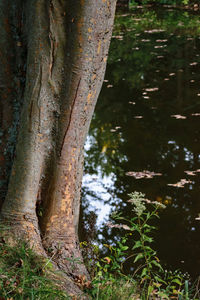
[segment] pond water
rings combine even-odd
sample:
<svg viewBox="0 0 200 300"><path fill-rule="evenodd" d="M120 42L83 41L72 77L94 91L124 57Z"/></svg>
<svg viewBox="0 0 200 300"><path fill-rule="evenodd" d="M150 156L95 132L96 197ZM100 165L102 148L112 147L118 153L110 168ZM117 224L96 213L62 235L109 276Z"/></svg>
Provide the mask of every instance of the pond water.
<svg viewBox="0 0 200 300"><path fill-rule="evenodd" d="M150 8L146 9L140 8L130 11L117 14L105 79L95 112L90 131L85 147L85 175L83 180L82 217L81 223L85 223L86 230L80 225L81 239L94 239L94 230L98 230L97 239L104 243L114 243L122 233L115 228L108 228L105 224L109 219L109 214L116 210L127 216L132 213L127 194L134 191L144 192L148 199L156 200L165 204L167 209L160 211L160 218L156 223L158 230L155 234L154 248L158 251L158 256L167 268L178 269L189 272L194 277L199 276L200 264L200 222L198 218L200 211L200 39L200 18L196 12L179 10L171 7L164 7L159 9ZM127 269L131 268L130 260Z"/></svg>

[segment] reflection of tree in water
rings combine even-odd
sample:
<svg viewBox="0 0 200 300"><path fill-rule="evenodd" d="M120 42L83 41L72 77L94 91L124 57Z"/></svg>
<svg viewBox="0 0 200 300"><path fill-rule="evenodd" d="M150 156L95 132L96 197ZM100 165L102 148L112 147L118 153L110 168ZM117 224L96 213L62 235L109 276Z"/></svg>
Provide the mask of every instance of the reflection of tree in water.
<svg viewBox="0 0 200 300"><path fill-rule="evenodd" d="M197 274L200 266L199 245L200 224L195 219L200 211L199 194L200 190L199 185L200 172L190 173L200 168L199 141L200 137L199 120L200 105L199 74L199 55L200 39L198 38L199 26L195 20L196 16L191 16L182 12L165 10L165 12L146 12L143 20L141 15L117 17L116 22L116 30L112 41L106 78L90 131L90 146L86 153L85 173L96 174L100 168L102 176L115 173L113 201L107 200L114 211L116 202L118 208L124 215L130 214L131 210L130 205L124 204L128 193L136 190L145 193L149 199L161 201L167 204L167 209L161 213L161 218L158 224L160 229L156 234L155 244L163 261L175 268L181 268L188 271L192 274ZM119 236L119 229L103 227L102 240L108 244ZM138 179L124 174L128 172L143 172L145 171L163 174L152 178L142 178ZM93 197L102 197L97 191ZM181 182L183 186L172 186ZM151 21L146 19L152 15Z"/></svg>

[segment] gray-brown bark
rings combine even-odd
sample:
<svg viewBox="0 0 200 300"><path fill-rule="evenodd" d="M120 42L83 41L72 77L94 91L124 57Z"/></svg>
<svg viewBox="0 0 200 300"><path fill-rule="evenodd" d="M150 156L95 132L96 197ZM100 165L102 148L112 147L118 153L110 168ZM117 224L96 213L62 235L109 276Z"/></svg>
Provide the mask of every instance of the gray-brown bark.
<svg viewBox="0 0 200 300"><path fill-rule="evenodd" d="M29 240L38 252L48 256L44 249L51 249L55 260L62 269L69 273L87 273L83 265L78 265L75 272L69 262L67 262L66 257L81 257L78 244L78 224L80 200L80 194L83 166L83 147L97 98L100 91L105 71L108 51L110 41L116 1L112 0L30 0L24 1L16 1L14 9L18 10L20 4L24 3L24 9L18 17L21 21L24 15L26 21L23 25L23 41L17 41L17 46L12 49L12 53L5 58L1 59L7 50L0 56L3 66L12 66L11 72L7 74L5 69L1 69L0 76L8 90L8 78L2 79L5 73L9 76L14 77L16 72L13 66L13 56L17 57L17 61L22 61L27 47L26 66L25 90L23 95L23 86L19 89L12 88L11 98L8 92L10 104L8 117L12 119L13 109L13 95L17 94L18 103L23 98L23 104L16 153L10 178L7 194L1 212L1 222L9 225L14 234ZM4 25L4 33L7 47L10 54L9 45L13 43L14 36L7 31ZM43 215L38 223L36 208L38 202L43 209ZM0 0L0 7L7 12L7 5ZM1 94L0 105L5 109L3 93ZM26 49L17 54L17 47ZM0 21L3 25L3 15L0 15ZM3 159L2 151L6 144L0 148ZM8 24L10 25L10 17L8 13ZM8 139L5 134L5 143Z"/></svg>

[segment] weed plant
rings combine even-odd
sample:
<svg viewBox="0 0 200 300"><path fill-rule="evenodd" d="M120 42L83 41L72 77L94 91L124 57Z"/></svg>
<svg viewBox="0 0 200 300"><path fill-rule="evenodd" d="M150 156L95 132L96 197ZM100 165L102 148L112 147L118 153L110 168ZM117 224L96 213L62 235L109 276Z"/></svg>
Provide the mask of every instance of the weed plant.
<svg viewBox="0 0 200 300"><path fill-rule="evenodd" d="M130 202L132 206L132 218L123 217L120 213L115 213L113 219L119 223L115 224L108 223L109 227L123 228L126 232L115 245L104 245L109 251L110 255L103 258L98 257L97 252L97 246L95 248L96 267L93 271L94 276L92 281L93 289L89 292L93 299L99 300L124 299L140 299L144 300L153 299L172 299L183 300L200 299L198 289L195 295L190 285L188 276L178 271L172 272L163 269L156 252L151 245L153 241L152 233L156 228L151 225L152 218L159 218L158 210L166 207L161 203L145 199L145 195L141 193L135 192L130 194ZM128 259L135 270L132 275L125 275L123 271L123 265ZM127 240L133 235L133 245L131 249L127 246ZM127 250L131 250L132 254L127 255Z"/></svg>

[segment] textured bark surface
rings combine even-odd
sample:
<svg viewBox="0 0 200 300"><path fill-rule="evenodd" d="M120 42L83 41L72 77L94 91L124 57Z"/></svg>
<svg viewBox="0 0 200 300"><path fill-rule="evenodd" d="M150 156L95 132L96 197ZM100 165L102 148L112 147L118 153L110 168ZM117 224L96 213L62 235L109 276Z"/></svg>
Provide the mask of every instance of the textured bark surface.
<svg viewBox="0 0 200 300"><path fill-rule="evenodd" d="M97 99L100 91L104 76L114 16L116 1L112 0L29 0L25 1L21 0L4 2L0 0L0 23L2 30L2 37L0 55L1 66L0 73L0 123L3 140L0 146L0 181L4 180L1 189L1 202L6 197L1 210L1 222L10 226L10 234L29 240L39 254L52 256L58 267L74 277L81 274L87 274L80 254L78 236L78 226L81 184L83 168L83 147ZM8 128L14 127L13 150L18 129L19 112L21 111L19 131L16 150L8 155L4 153L8 146L10 137ZM73 258L79 258L81 263L74 266ZM13 124L16 103L18 116ZM11 166L13 164L8 189L7 183ZM11 29L14 23L15 31ZM41 216L38 218L38 210Z"/></svg>
<svg viewBox="0 0 200 300"><path fill-rule="evenodd" d="M114 15L114 5L109 1L99 1L98 4L91 0L85 1L74 1L73 4L65 8L68 27L68 36L73 37L67 41L65 53L67 53L65 59L68 76L65 86L65 95L61 100L61 110L57 135L58 138L55 156L55 161L53 175L50 181L49 189L45 194L45 214L42 225L45 244L54 251L59 251L58 260L61 265L66 264L66 255L73 257L80 256L78 247L77 230L79 214L80 196L81 181L82 177L83 161L82 157L84 144L97 98L101 87L104 75ZM58 24L54 21L54 28ZM55 62L58 57L55 55ZM57 41L59 45L61 41Z"/></svg>

